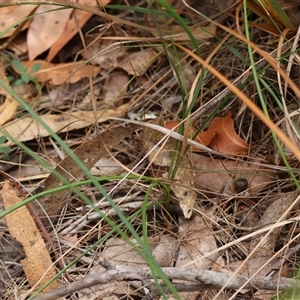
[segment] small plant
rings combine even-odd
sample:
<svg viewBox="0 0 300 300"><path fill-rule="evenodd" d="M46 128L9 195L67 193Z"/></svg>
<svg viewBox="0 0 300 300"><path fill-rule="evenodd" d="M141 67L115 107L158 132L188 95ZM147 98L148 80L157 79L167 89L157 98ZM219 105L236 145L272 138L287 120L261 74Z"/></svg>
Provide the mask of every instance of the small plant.
<svg viewBox="0 0 300 300"><path fill-rule="evenodd" d="M9 154L11 150L12 149L4 144L7 142L7 137L5 136L1 136L0 139L0 155L3 155L3 160L8 160L9 158L8 152Z"/></svg>
<svg viewBox="0 0 300 300"><path fill-rule="evenodd" d="M24 65L23 65L21 61L17 60L13 60L12 63L13 67L19 72L20 72L20 78L16 80L13 84L16 86L17 86L21 85L25 83L28 84L29 82L33 82L37 91L40 91L41 87L37 80L36 81L35 77L31 75L36 72L41 68L41 64L40 63L34 64L29 73L28 70Z"/></svg>

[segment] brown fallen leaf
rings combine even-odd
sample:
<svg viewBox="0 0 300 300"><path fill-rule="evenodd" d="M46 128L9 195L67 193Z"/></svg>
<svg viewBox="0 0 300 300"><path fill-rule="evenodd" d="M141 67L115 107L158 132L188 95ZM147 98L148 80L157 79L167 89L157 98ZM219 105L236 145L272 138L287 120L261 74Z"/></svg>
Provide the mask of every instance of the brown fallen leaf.
<svg viewBox="0 0 300 300"><path fill-rule="evenodd" d="M211 268L214 263L220 255L219 253L216 253L203 259L204 256L217 249L217 245L212 231L209 227L209 222L204 220L201 215L196 215L193 220L185 220L180 224L179 229L179 233L180 243L178 256L176 264L176 267L186 267L200 269L207 269ZM203 212L206 216L207 221L210 215L214 219L213 215L216 209L211 209L213 210Z"/></svg>
<svg viewBox="0 0 300 300"><path fill-rule="evenodd" d="M117 117L123 115L127 111L131 104L127 103L119 107L113 109L101 110L96 113L98 118L95 121L95 113L92 111L82 111L70 113L66 113L59 115L50 114L44 115L40 115L40 117L44 122L48 124L54 132L60 132L60 133L82 128L87 127L98 122L99 123L107 121L109 117ZM44 137L49 136L49 132L34 119L31 117L27 117L23 118L17 119L3 126L3 129L10 133L12 136L22 142L34 139L40 137ZM10 140L7 144L8 146L14 144Z"/></svg>
<svg viewBox="0 0 300 300"><path fill-rule="evenodd" d="M116 237L111 237L105 242L105 246L102 252L101 253L101 257L102 257L108 260L112 260L116 263L125 264L131 266L136 266L145 264L145 260L139 255L137 255L137 253L133 247L126 241L120 238ZM129 240L137 247L140 248L140 246L136 240L134 239Z"/></svg>
<svg viewBox="0 0 300 300"><path fill-rule="evenodd" d="M152 254L155 260L156 260L160 267L169 267L173 266L178 246L178 242L175 237L174 235L170 235L162 234L164 235L160 235L159 241L156 247L153 249Z"/></svg>
<svg viewBox="0 0 300 300"><path fill-rule="evenodd" d="M17 30L18 26L13 26L17 24L18 24L19 21L23 19L31 13L37 6L38 5L16 5L14 6L0 7L0 16L1 20L0 25L0 38L8 37L12 35ZM2 35L9 27L10 29L3 35ZM26 28L21 28L24 29Z"/></svg>
<svg viewBox="0 0 300 300"><path fill-rule="evenodd" d="M107 104L111 104L115 105L118 102L123 100L123 96L126 94L129 82L130 79L128 74L121 70L119 71L111 74L105 81L105 83L103 87L104 91L103 102Z"/></svg>
<svg viewBox="0 0 300 300"><path fill-rule="evenodd" d="M56 275L56 272L46 245L35 223L25 205L7 215L5 217L10 234L13 237L23 245L26 257L21 263L25 274L29 283L32 288L36 289L45 283ZM20 203L22 199L18 198L17 194L7 181L3 184L2 197L5 210L16 204ZM59 287L59 282L55 279L48 287L43 290L47 291Z"/></svg>
<svg viewBox="0 0 300 300"><path fill-rule="evenodd" d="M212 193L216 193L220 192L230 194L234 194L234 179L240 177L246 179L248 182L248 186L245 190L251 194L257 193L276 179L276 171L268 168L260 166L260 163L267 163L260 160L253 161L253 163L244 161L237 161L213 158L204 156L199 154L193 154L192 159L192 164L195 170L195 187L203 192Z"/></svg>
<svg viewBox="0 0 300 300"><path fill-rule="evenodd" d="M236 134L234 127L233 121L231 117L231 111L224 117L217 117L212 120L207 131L213 135L214 135L212 142L208 145L215 150L225 154L234 155L239 155L247 153L249 149L249 145L242 139Z"/></svg>
<svg viewBox="0 0 300 300"><path fill-rule="evenodd" d="M0 105L0 126L4 124L13 118L16 112L16 110L19 104L18 103L5 89L0 86L0 94L5 96L5 100L4 103ZM9 82L4 72L0 66L0 80L2 80L6 85L10 86Z"/></svg>
<svg viewBox="0 0 300 300"><path fill-rule="evenodd" d="M62 84L66 82L74 83L85 77L94 77L100 72L100 68L96 66L88 65L83 62L78 62L55 64L49 63L45 61L41 60L37 60L35 61L21 61L24 67L28 68L28 72L38 81L43 83L49 81L54 85L58 85ZM31 72L32 67L38 64L42 66L37 72ZM15 69L16 73L20 73L19 71Z"/></svg>
<svg viewBox="0 0 300 300"><path fill-rule="evenodd" d="M52 61L53 59L62 48L73 38L84 25L93 15L93 13L87 11L75 9L69 21L68 22L64 32L60 37L52 46L49 51L47 59L48 62ZM111 0L101 0L100 2L95 0L79 0L78 2L79 4L83 4L87 6L94 6L98 7L100 5L104 6L111 2L109 1Z"/></svg>
<svg viewBox="0 0 300 300"><path fill-rule="evenodd" d="M86 22L91 18L93 14L90 12L79 10L75 10L73 15L72 17L69 21L64 32L60 37L52 46L49 51L47 59L48 62L52 61L53 59L62 48L78 33L79 29L83 27Z"/></svg>
<svg viewBox="0 0 300 300"><path fill-rule="evenodd" d="M33 60L39 55L50 48L61 36L64 32L67 24L68 24L70 16L73 10L74 9L65 9L61 10L60 7L52 4L45 4L39 6L35 12L35 14L28 30L27 36L28 52L29 60Z"/></svg>
<svg viewBox="0 0 300 300"><path fill-rule="evenodd" d="M178 167L176 171L171 185L171 189L177 198L178 198L179 204L185 218L190 218L192 215L197 195L194 188L194 176L195 176L193 167L189 158L186 154L185 156L180 159ZM174 145L175 147L175 142Z"/></svg>
<svg viewBox="0 0 300 300"><path fill-rule="evenodd" d="M158 53L152 49L147 49L127 55L129 56L125 56L123 60L119 62L117 66L125 71L129 74L131 75L140 76L144 74L148 69L153 62L156 61L157 57L158 57Z"/></svg>
<svg viewBox="0 0 300 300"><path fill-rule="evenodd" d="M249 149L249 145L242 139L236 134L234 127L233 121L231 117L231 112L227 112L229 113L224 117L215 117L209 125L208 129L199 133L194 139L197 142L210 147L218 152L230 155L240 155L246 153ZM165 123L165 128L172 129L178 127L179 121L170 121ZM193 127L190 130L190 138L194 137L196 131ZM199 148L192 147L192 151L196 152L200 152Z"/></svg>

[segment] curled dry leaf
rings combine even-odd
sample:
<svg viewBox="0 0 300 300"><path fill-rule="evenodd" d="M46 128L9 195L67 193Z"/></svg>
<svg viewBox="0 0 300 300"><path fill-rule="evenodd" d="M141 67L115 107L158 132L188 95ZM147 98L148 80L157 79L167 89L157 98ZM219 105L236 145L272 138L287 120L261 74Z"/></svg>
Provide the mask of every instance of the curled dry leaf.
<svg viewBox="0 0 300 300"><path fill-rule="evenodd" d="M50 48L61 36L64 32L69 19L73 9L57 9L61 6L56 6L52 4L46 4L44 5L40 5L37 9L34 17L30 25L27 35L28 52L29 60L33 60L39 55Z"/></svg>
<svg viewBox="0 0 300 300"><path fill-rule="evenodd" d="M194 187L194 178L195 174L190 160L188 156L183 156L179 161L179 165L174 176L171 186L171 189L179 201L179 204L185 218L190 218L192 214L197 196Z"/></svg>
<svg viewBox="0 0 300 300"><path fill-rule="evenodd" d="M239 155L246 153L249 149L249 145L245 141L239 137L235 131L233 121L231 117L231 112L227 112L229 113L224 117L217 117L212 120L207 130L199 133L194 139L196 141L210 147L218 152L234 156ZM165 122L165 128L172 129L178 126L179 122L175 121ZM195 134L196 130L192 127L190 130L190 137L192 138ZM199 152L199 149L192 147L193 152Z"/></svg>
<svg viewBox="0 0 300 300"><path fill-rule="evenodd" d="M229 113L224 117L217 117L212 120L207 131L213 135L214 133L214 137L212 141L209 146L215 150L225 154L234 155L239 155L245 153L249 150L249 145L242 139L236 134L234 127L233 121L231 117L231 112L227 112Z"/></svg>
<svg viewBox="0 0 300 300"><path fill-rule="evenodd" d="M276 179L276 172L273 170L259 165L262 163L267 163L261 160L257 160L252 162L227 160L208 157L198 154L193 154L192 159L192 163L195 169L195 188L199 189L203 192L207 192L208 194L221 192L229 194L234 193L234 178L240 177L246 179L248 182L247 192L251 194L257 193Z"/></svg>
<svg viewBox="0 0 300 300"><path fill-rule="evenodd" d="M23 61L22 64L27 68L29 73L40 82L44 83L48 81L55 85L59 85L67 82L74 83L85 77L94 77L100 72L100 68L96 66L88 65L83 62L78 62L55 64L49 63L45 61L41 60L34 61ZM31 69L38 64L42 65L39 70L31 73ZM15 71L19 73L16 69Z"/></svg>
<svg viewBox="0 0 300 300"><path fill-rule="evenodd" d="M26 207L24 206L12 212L5 217L10 234L13 237L23 245L26 257L21 263L25 274L31 286L36 289L45 283L56 275L56 272L46 245L35 223ZM2 197L5 209L7 209L16 204L20 203L22 199L18 198L17 194L7 181L3 184ZM53 289L59 286L59 282L55 280L45 289L45 291Z"/></svg>

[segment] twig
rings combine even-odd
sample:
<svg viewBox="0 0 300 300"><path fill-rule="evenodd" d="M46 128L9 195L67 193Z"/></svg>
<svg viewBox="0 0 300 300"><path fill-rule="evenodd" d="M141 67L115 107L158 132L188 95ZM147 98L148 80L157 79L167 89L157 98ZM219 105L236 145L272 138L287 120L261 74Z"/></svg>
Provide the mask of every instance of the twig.
<svg viewBox="0 0 300 300"><path fill-rule="evenodd" d="M209 284L202 283L194 284L172 283L175 288L177 292L194 292L212 289L214 288ZM143 300L150 300L157 299L161 294L156 284L152 283L151 285L147 285L147 289L150 290L148 294L141 299ZM165 286L161 286L161 288L166 294L169 293L169 289Z"/></svg>
<svg viewBox="0 0 300 300"><path fill-rule="evenodd" d="M273 269L265 276L271 277L275 276L278 272L282 266L286 264L290 258L300 250L300 244L299 244L292 248L291 248L289 252L278 262L273 267Z"/></svg>
<svg viewBox="0 0 300 300"><path fill-rule="evenodd" d="M292 288L298 288L300 293L299 280L283 278L273 280L265 276L258 276L251 278L245 277L247 276L236 275L232 277L232 273L220 273L208 270L202 269L195 270L182 268L172 268L162 268L162 270L170 280L183 280L193 282L193 289L196 285L200 288L197 290L218 289L226 286L227 289L237 289L242 286L245 288L252 288L253 286L259 289L268 290L280 290ZM146 266L136 267L117 264L111 262L103 259L100 263L106 270L104 273L92 275L90 274L76 282L70 283L67 284L49 292L39 295L34 298L36 300L54 300L85 288L114 281L123 281L138 280L142 281L153 277L150 269ZM182 284L179 289L183 289ZM186 289L190 288L187 284Z"/></svg>

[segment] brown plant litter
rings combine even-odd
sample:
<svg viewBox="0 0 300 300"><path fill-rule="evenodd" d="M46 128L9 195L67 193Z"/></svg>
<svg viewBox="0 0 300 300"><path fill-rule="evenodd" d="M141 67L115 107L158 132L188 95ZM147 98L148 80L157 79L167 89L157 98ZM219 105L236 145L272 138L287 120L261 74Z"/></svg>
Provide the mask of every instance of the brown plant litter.
<svg viewBox="0 0 300 300"><path fill-rule="evenodd" d="M292 277L299 269L299 115L299 35L295 30L300 23L298 2L294 1L191 1L136 1L58 0L52 3L43 1L29 3L0 1L0 181L0 291L2 300L21 299L119 300L192 299L294 299L287 295L299 293L299 281ZM249 6L245 17L244 2ZM286 17L279 8L286 10Z"/></svg>

